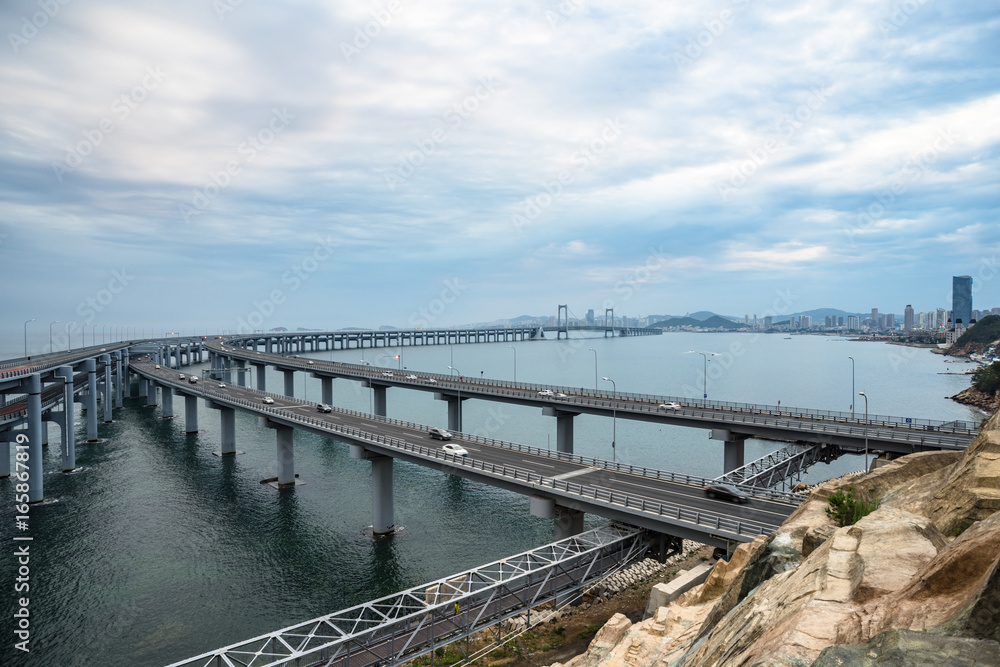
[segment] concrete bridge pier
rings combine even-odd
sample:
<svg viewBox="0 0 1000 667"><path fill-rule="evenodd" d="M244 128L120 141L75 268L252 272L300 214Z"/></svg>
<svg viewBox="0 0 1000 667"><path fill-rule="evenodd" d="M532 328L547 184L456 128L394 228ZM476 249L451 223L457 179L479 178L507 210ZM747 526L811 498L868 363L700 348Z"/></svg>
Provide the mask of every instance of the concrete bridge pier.
<svg viewBox="0 0 1000 667"><path fill-rule="evenodd" d="M73 379L74 375L72 366L62 366L54 374L67 380L63 383L63 399L64 408L62 412L52 412L51 414L62 427L61 439L61 470L65 472L76 468L75 462L74 397Z"/></svg>
<svg viewBox="0 0 1000 667"><path fill-rule="evenodd" d="M362 445L351 444L350 449L350 456L355 459L372 461L372 499L373 519L372 528L375 535L391 534L394 530L393 473L393 458L366 451Z"/></svg>
<svg viewBox="0 0 1000 667"><path fill-rule="evenodd" d="M294 467L294 428L270 422L266 417L259 417L259 425L274 429L276 434L277 473L277 488L295 487L296 482Z"/></svg>
<svg viewBox="0 0 1000 667"><path fill-rule="evenodd" d="M232 366L232 358L228 357L223 357L222 361L224 361L222 365L224 369L223 375L224 381L228 384L232 384L232 374L231 370Z"/></svg>
<svg viewBox="0 0 1000 667"><path fill-rule="evenodd" d="M86 412L87 422L87 437L89 442L96 442L98 439L97 422L97 392L96 359L87 359L84 364L84 369L87 374L87 392L82 401Z"/></svg>
<svg viewBox="0 0 1000 667"><path fill-rule="evenodd" d="M294 386L295 370L283 370L284 380L284 395L288 397L294 397Z"/></svg>
<svg viewBox="0 0 1000 667"><path fill-rule="evenodd" d="M27 379L25 390L27 395L27 427L28 442L23 444L28 444L28 490L29 502L39 502L44 498L43 481L42 441L43 437L42 429L43 425L42 421L41 398L42 385L40 375L36 373L30 375Z"/></svg>
<svg viewBox="0 0 1000 667"><path fill-rule="evenodd" d="M434 400L443 400L447 401L448 418L448 431L462 432L462 420L461 401L468 400L465 398L460 399L457 395L446 394L442 392L434 392Z"/></svg>
<svg viewBox="0 0 1000 667"><path fill-rule="evenodd" d="M104 415L104 423L110 423L113 421L112 412L112 373L111 358L110 354L101 355L101 359L104 365L104 372L102 386L102 404Z"/></svg>
<svg viewBox="0 0 1000 667"><path fill-rule="evenodd" d="M236 361L237 365L237 385L240 387L246 387L246 364L245 360L240 359Z"/></svg>
<svg viewBox="0 0 1000 667"><path fill-rule="evenodd" d="M161 385L162 414L162 418L167 419L172 419L174 415L173 406L173 388L167 385Z"/></svg>
<svg viewBox="0 0 1000 667"><path fill-rule="evenodd" d="M114 395L113 408L123 408L123 376L122 355L120 351L115 351L112 355L113 365L115 372L114 376L115 380L114 385Z"/></svg>
<svg viewBox="0 0 1000 667"><path fill-rule="evenodd" d="M123 353L123 396L127 398L131 398L131 383L130 356L128 350L124 350Z"/></svg>
<svg viewBox="0 0 1000 667"><path fill-rule="evenodd" d="M561 540L583 532L583 523L585 512L557 505L554 499L534 495L529 497L529 510L531 515L553 520L555 540Z"/></svg>
<svg viewBox="0 0 1000 667"><path fill-rule="evenodd" d="M321 392L322 396L321 398L322 402L328 405L333 405L333 377L321 377Z"/></svg>
<svg viewBox="0 0 1000 667"><path fill-rule="evenodd" d="M185 395L185 433L198 433L198 421L197 396L193 395Z"/></svg>
<svg viewBox="0 0 1000 667"><path fill-rule="evenodd" d="M18 432L11 430L0 431L0 479L6 478L10 476L10 442L15 439Z"/></svg>
<svg viewBox="0 0 1000 667"><path fill-rule="evenodd" d="M543 409L543 415L556 417L557 423L557 452L573 454L574 430L574 423L573 418L581 413L561 410L555 407L545 406Z"/></svg>
<svg viewBox="0 0 1000 667"><path fill-rule="evenodd" d="M724 475L732 471L745 465L744 457L745 441L749 436L735 433L725 429L712 429L709 439L724 441Z"/></svg>
<svg viewBox="0 0 1000 667"><path fill-rule="evenodd" d="M154 381L150 381L147 383L146 406L148 407L157 406L157 391L156 384Z"/></svg>
<svg viewBox="0 0 1000 667"><path fill-rule="evenodd" d="M256 379L257 391L266 391L266 365L255 365L257 378Z"/></svg>
<svg viewBox="0 0 1000 667"><path fill-rule="evenodd" d="M363 386L371 388L373 393L373 414L381 416L387 416L387 392L388 386L376 383L369 380L364 380Z"/></svg>
<svg viewBox="0 0 1000 667"><path fill-rule="evenodd" d="M206 398L206 407L220 411L221 451L213 454L220 456L232 456L236 454L235 443L235 409L222 405L217 404Z"/></svg>

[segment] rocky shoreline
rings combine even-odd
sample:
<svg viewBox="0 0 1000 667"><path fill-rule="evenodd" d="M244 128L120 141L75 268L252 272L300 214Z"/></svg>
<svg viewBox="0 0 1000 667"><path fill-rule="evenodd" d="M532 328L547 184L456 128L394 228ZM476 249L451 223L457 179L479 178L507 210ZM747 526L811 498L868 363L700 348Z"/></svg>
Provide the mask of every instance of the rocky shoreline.
<svg viewBox="0 0 1000 667"><path fill-rule="evenodd" d="M726 667L730 665L826 667L836 665L872 667L880 665L1000 666L1000 416L996 413L965 452L924 452L902 457L868 474L857 474L820 484L776 532L739 546L729 561L717 561L706 580L655 611L649 619L636 622L621 615L613 616L597 635L586 652L565 663L566 667ZM830 496L851 486L861 498L878 501L878 507L852 525L840 527L826 513Z"/></svg>
<svg viewBox="0 0 1000 667"><path fill-rule="evenodd" d="M970 387L949 398L955 401L963 404L972 406L990 415L1000 409L1000 391L992 396L980 391L974 387Z"/></svg>

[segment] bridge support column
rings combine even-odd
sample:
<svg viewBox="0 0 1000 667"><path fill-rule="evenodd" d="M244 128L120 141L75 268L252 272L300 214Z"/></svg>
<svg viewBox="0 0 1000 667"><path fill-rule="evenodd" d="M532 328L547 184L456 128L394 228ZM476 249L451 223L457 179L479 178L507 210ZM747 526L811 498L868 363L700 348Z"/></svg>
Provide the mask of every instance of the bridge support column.
<svg viewBox="0 0 1000 667"><path fill-rule="evenodd" d="M144 397L147 393L147 381L145 377L140 376L139 381L139 395Z"/></svg>
<svg viewBox="0 0 1000 667"><path fill-rule="evenodd" d="M462 432L461 400L467 400L463 398L460 400L457 395L445 394L441 392L435 392L434 395L435 400L443 400L447 401L448 418L448 431Z"/></svg>
<svg viewBox="0 0 1000 667"><path fill-rule="evenodd" d="M98 439L97 422L97 392L96 363L96 359L89 359L85 361L85 370L87 373L87 392L85 397L84 406L86 411L87 423L87 437L89 442L96 442ZM154 405L155 403L155 392L154 394Z"/></svg>
<svg viewBox="0 0 1000 667"><path fill-rule="evenodd" d="M64 408L61 413L50 413L60 422L62 430L61 437L61 470L65 472L76 468L75 461L74 402L73 368L70 366L62 366L54 374L67 380L63 386L63 398Z"/></svg>
<svg viewBox="0 0 1000 667"><path fill-rule="evenodd" d="M556 540L564 539L583 532L583 526L584 512L557 505L554 499L538 496L529 496L529 510L531 515L554 520L554 536Z"/></svg>
<svg viewBox="0 0 1000 667"><path fill-rule="evenodd" d="M161 391L162 409L161 414L164 419L170 419L174 417L173 404L173 391L172 387L165 385L161 385Z"/></svg>
<svg viewBox="0 0 1000 667"><path fill-rule="evenodd" d="M157 406L157 394L156 383L152 380L147 383L146 406L148 407Z"/></svg>
<svg viewBox="0 0 1000 667"><path fill-rule="evenodd" d="M328 405L333 405L333 378L327 377L321 377L321 386L322 402Z"/></svg>
<svg viewBox="0 0 1000 667"><path fill-rule="evenodd" d="M123 351L123 373L122 380L123 396L126 398L131 398L131 379L130 360L128 350Z"/></svg>
<svg viewBox="0 0 1000 667"><path fill-rule="evenodd" d="M257 385L257 391L266 391L266 366L262 365L256 365Z"/></svg>
<svg viewBox="0 0 1000 667"><path fill-rule="evenodd" d="M220 407L220 424L221 428L220 439L221 449L220 456L230 456L235 455L235 409L226 407Z"/></svg>
<svg viewBox="0 0 1000 667"><path fill-rule="evenodd" d="M123 408L123 374L122 355L120 351L117 351L112 354L113 363L115 371L114 394L114 408Z"/></svg>
<svg viewBox="0 0 1000 667"><path fill-rule="evenodd" d="M284 395L288 397L294 397L294 380L295 370L283 370L284 378Z"/></svg>
<svg viewBox="0 0 1000 667"><path fill-rule="evenodd" d="M394 530L393 477L393 458L367 451L362 445L350 444L350 457L359 460L369 460L372 464L372 497L373 519L372 527L374 535L391 534Z"/></svg>
<svg viewBox="0 0 1000 667"><path fill-rule="evenodd" d="M581 413L560 410L557 408L547 406L543 408L543 415L556 417L557 421L557 452L573 454L574 429L574 417Z"/></svg>
<svg viewBox="0 0 1000 667"><path fill-rule="evenodd" d="M247 383L246 380L246 362L240 358L236 363L237 365L237 385L240 387L245 387Z"/></svg>
<svg viewBox="0 0 1000 667"><path fill-rule="evenodd" d="M745 465L744 457L745 441L749 436L741 434L733 433L725 429L712 429L709 439L720 440L724 441L724 475Z"/></svg>
<svg viewBox="0 0 1000 667"><path fill-rule="evenodd" d="M11 430L0 432L0 480L10 476L10 440L16 437L16 433Z"/></svg>
<svg viewBox="0 0 1000 667"><path fill-rule="evenodd" d="M382 385L372 384L371 386L373 393L373 404L374 414L381 416L387 416L387 386Z"/></svg>
<svg viewBox="0 0 1000 667"><path fill-rule="evenodd" d="M191 395L185 395L185 429L186 433L198 433L198 421L197 396Z"/></svg>
<svg viewBox="0 0 1000 667"><path fill-rule="evenodd" d="M101 357L104 367L104 375L102 385L102 404L104 415L104 423L110 423L113 421L112 412L112 375L111 356L106 354Z"/></svg>
<svg viewBox="0 0 1000 667"><path fill-rule="evenodd" d="M40 374L32 374L27 379L27 385L26 390L27 398L28 454L28 490L29 502L37 502L42 500L44 496L43 486L42 429L41 393L42 389Z"/></svg>
<svg viewBox="0 0 1000 667"><path fill-rule="evenodd" d="M294 468L294 442L293 438L294 428L268 423L268 427L272 428L276 431L277 451L277 466L278 470L277 483L278 488L294 487L296 483Z"/></svg>

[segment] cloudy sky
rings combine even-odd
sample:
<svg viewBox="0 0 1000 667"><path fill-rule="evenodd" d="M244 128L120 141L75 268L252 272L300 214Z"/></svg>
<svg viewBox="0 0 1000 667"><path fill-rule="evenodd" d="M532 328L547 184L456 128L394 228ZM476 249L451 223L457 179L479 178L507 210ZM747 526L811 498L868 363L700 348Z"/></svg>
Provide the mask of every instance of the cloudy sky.
<svg viewBox="0 0 1000 667"><path fill-rule="evenodd" d="M973 275L976 308L1000 306L1000 187L1000 8L993 2L842 0L835 2L716 0L696 3L652 0L501 2L181 0L9 0L0 10L5 39L0 58L0 259L4 268L0 313L15 333L27 318L185 329L375 326L439 326L555 311L564 302L576 316L613 306L618 314L682 313L705 309L732 315L831 307L853 310L949 307L952 275Z"/></svg>

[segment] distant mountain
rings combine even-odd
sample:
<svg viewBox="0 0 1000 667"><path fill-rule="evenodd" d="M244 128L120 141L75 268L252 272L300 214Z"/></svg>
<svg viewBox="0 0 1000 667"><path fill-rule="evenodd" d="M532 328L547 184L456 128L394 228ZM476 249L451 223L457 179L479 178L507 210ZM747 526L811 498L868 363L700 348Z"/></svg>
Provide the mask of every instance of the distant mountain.
<svg viewBox="0 0 1000 667"><path fill-rule="evenodd" d="M697 319L691 316L683 317L675 317L648 325L649 327L658 328L664 328L690 326L696 327L707 328L742 329L747 326L715 314L703 320Z"/></svg>
<svg viewBox="0 0 1000 667"><path fill-rule="evenodd" d="M795 313L793 314L797 316L805 315L810 317L813 321L822 323L826 316L844 317L846 322L846 317L851 316L862 316L860 317L870 316L870 313L857 313L849 312L833 308L819 308L817 309Z"/></svg>

